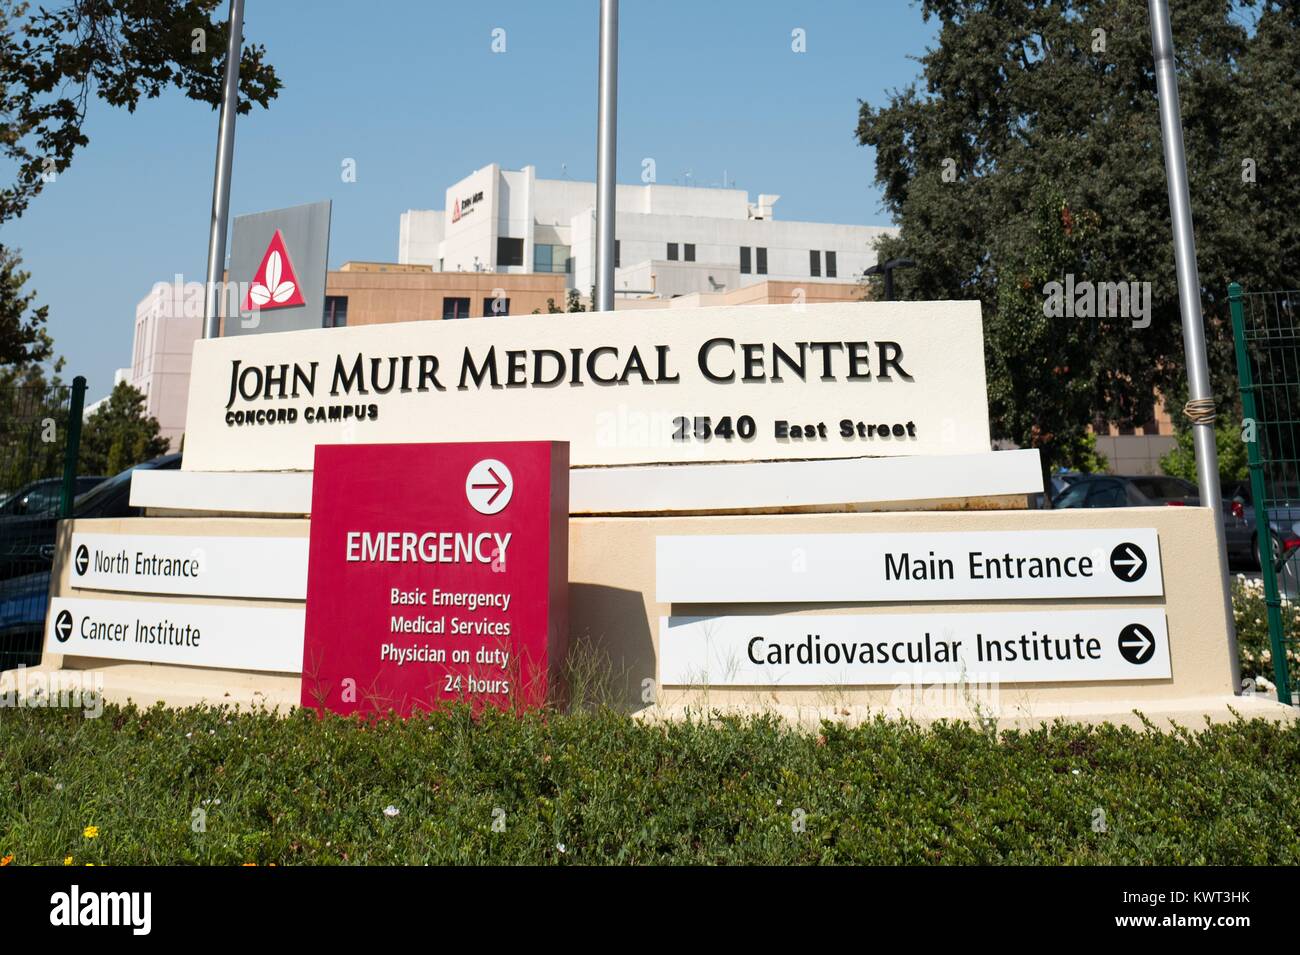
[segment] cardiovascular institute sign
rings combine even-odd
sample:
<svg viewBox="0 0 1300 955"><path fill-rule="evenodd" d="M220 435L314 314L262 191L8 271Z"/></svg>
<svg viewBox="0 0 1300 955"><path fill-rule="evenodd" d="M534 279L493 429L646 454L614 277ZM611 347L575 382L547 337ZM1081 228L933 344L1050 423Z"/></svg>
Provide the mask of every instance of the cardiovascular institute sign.
<svg viewBox="0 0 1300 955"><path fill-rule="evenodd" d="M447 440L568 440L574 465L594 465L973 453L990 449L980 311L974 301L730 307L622 315L526 316L487 322L426 321L199 341L195 347L187 423L186 470L310 470L315 444Z"/></svg>

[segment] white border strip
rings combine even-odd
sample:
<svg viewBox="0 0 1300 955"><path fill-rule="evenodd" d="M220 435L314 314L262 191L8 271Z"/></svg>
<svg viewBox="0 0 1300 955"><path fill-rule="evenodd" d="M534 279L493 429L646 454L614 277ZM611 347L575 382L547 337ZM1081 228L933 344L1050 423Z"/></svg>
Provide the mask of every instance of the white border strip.
<svg viewBox="0 0 1300 955"><path fill-rule="evenodd" d="M579 468L570 471L570 514L662 513L859 505L1036 494L1043 491L1038 449L957 455L751 463ZM132 477L131 505L141 507L257 514L308 514L311 502L312 472L218 472L137 470Z"/></svg>

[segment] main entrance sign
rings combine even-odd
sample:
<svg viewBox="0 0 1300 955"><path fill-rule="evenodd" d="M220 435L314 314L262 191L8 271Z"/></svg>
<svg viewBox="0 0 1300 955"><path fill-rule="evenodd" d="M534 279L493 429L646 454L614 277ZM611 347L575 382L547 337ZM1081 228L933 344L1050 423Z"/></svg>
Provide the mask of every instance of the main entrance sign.
<svg viewBox="0 0 1300 955"><path fill-rule="evenodd" d="M657 538L656 599L666 603L833 602L945 601L1161 596L1163 587L1157 532L1148 527L1116 529L918 533L664 536Z"/></svg>
<svg viewBox="0 0 1300 955"><path fill-rule="evenodd" d="M301 704L341 712L409 712L460 700L501 706L541 704L546 697L551 669L561 662L567 639L568 458L563 443L525 442L517 443L325 446L316 449Z"/></svg>
<svg viewBox="0 0 1300 955"><path fill-rule="evenodd" d="M987 452L989 445L980 309L975 301L746 307L455 322L433 321L203 340L195 344L186 436L186 470L309 470L316 443L568 439L574 465L731 461Z"/></svg>

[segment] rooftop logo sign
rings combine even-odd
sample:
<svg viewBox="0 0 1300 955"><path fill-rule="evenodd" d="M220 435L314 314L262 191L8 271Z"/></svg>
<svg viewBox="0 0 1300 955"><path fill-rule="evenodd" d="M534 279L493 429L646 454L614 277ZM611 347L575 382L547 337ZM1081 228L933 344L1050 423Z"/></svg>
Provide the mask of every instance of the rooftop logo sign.
<svg viewBox="0 0 1300 955"><path fill-rule="evenodd" d="M452 208L452 223L459 222L463 215L474 210L472 209L484 198L484 194L481 190L466 198L455 201Z"/></svg>
<svg viewBox="0 0 1300 955"><path fill-rule="evenodd" d="M262 333L322 328L323 321L331 212L331 203L327 201L235 217L232 228L229 278L240 287L239 297L223 306L222 337L262 335Z"/></svg>
<svg viewBox="0 0 1300 955"><path fill-rule="evenodd" d="M274 234L249 289L244 305L245 310L260 309L264 310L301 305L305 304L281 231L277 229Z"/></svg>

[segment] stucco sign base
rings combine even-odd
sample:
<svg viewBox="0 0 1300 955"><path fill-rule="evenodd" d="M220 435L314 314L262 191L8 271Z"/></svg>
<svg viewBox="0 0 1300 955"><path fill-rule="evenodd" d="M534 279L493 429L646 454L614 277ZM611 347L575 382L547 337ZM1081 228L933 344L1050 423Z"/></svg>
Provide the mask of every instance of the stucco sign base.
<svg viewBox="0 0 1300 955"><path fill-rule="evenodd" d="M570 519L570 611L573 666L594 663L604 676L603 696L644 719L675 719L715 712L775 712L797 723L813 725L823 719L856 722L880 715L926 722L941 719L993 721L1004 727L1025 727L1059 719L1139 725L1144 717L1159 727L1174 723L1193 727L1236 717L1294 720L1298 711L1262 697L1237 697L1232 692L1210 512L1187 507L1119 510L871 513L640 517L576 517ZM879 614L1110 610L1125 608L1163 611L1168 625L1170 678L1108 683L1021 683L1005 686L725 686L662 687L658 683L658 635L661 616ZM1110 527L1145 527L1158 533L1164 595L1132 598L973 601L935 604L662 604L656 600L656 538L666 535L811 534L1095 529ZM107 701L186 706L200 703L291 708L300 700L300 679L294 675L127 662L47 653L40 670L96 670ZM51 596L115 600L140 599L138 595L85 590L72 586L69 547L72 533L205 535L246 537L307 536L309 523L305 519L159 518L69 522L62 526ZM301 602L157 595L149 601L254 606L301 607Z"/></svg>

